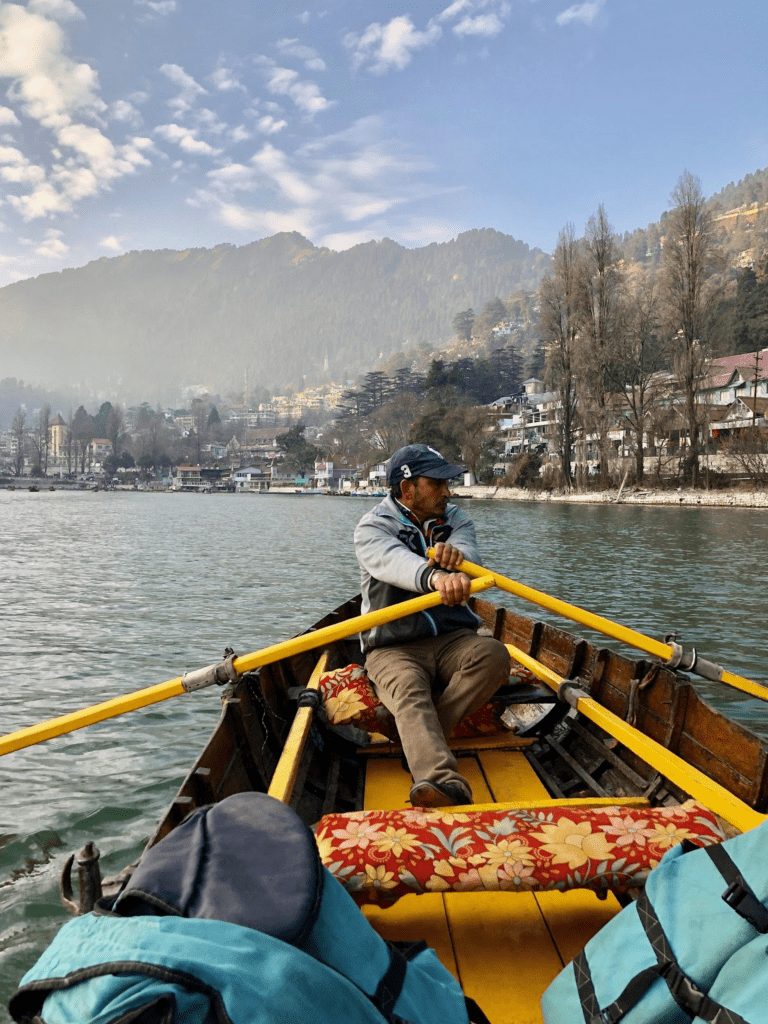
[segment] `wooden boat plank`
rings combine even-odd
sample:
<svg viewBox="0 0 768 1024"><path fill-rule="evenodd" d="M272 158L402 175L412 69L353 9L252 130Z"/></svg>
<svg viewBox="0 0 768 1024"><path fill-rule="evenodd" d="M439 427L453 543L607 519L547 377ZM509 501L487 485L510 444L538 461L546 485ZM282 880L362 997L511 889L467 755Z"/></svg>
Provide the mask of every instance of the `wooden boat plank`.
<svg viewBox="0 0 768 1024"><path fill-rule="evenodd" d="M445 901L461 981L466 993L476 999L494 1024L537 1022L541 1020L539 1001L544 989L581 947L620 907L612 896L602 904L593 893L575 891L568 893L476 893L446 894ZM483 751L478 758L495 799L500 802L512 800L535 802L548 799L547 791L522 753Z"/></svg>
<svg viewBox="0 0 768 1024"><path fill-rule="evenodd" d="M424 940L434 949L442 963L459 979L451 935L449 930L443 896L436 894L407 895L388 908L369 906L363 908L366 917L379 934L388 941L411 941ZM390 758L368 762L366 775L365 808L382 810L406 807L411 784L410 775L401 768L400 762Z"/></svg>
<svg viewBox="0 0 768 1024"><path fill-rule="evenodd" d="M569 962L590 937L621 909L618 901L611 894L602 902L595 894L587 891L575 890L569 893L549 892L537 893L535 897L563 963ZM535 801L548 801L548 793L523 755L505 755L500 752L484 752L480 757L483 769L497 800L504 801L514 798ZM630 800L628 804L637 806L637 800Z"/></svg>
<svg viewBox="0 0 768 1024"><path fill-rule="evenodd" d="M536 742L532 738L520 737L511 732L504 733L472 737L451 738L449 742L450 749L455 752L473 752L488 749L519 750L528 748ZM402 747L397 743L378 743L358 748L358 754L366 756L402 756Z"/></svg>
<svg viewBox="0 0 768 1024"><path fill-rule="evenodd" d="M406 895L390 907L365 906L363 912L368 920L382 938L392 942L424 940L434 950L442 964L460 981L459 974L447 920L443 895L436 894Z"/></svg>
<svg viewBox="0 0 768 1024"><path fill-rule="evenodd" d="M541 1024L539 1002L543 990L562 969L563 963L554 945L536 899L530 893L479 892L446 894L445 901L449 924L453 938L460 981L466 995L476 1000L493 1024Z"/></svg>

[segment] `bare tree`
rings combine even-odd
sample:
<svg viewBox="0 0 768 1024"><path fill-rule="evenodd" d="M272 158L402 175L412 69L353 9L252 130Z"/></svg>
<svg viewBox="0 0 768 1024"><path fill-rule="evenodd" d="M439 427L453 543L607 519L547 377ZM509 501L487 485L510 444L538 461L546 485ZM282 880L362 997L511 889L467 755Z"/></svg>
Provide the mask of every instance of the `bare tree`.
<svg viewBox="0 0 768 1024"><path fill-rule="evenodd" d="M768 430L753 427L752 429L739 431L729 438L723 447L726 452L747 475L755 489L764 488L768 483ZM757 405L756 399L753 406Z"/></svg>
<svg viewBox="0 0 768 1024"><path fill-rule="evenodd" d="M574 356L578 327L578 281L579 249L572 224L568 224L560 233L553 257L551 272L546 275L540 287L540 331L546 347L546 383L560 395L560 404L558 428L564 483L568 490L572 488L571 454L574 439L575 413Z"/></svg>
<svg viewBox="0 0 768 1024"><path fill-rule="evenodd" d="M79 457L81 474L85 472L86 462L90 462L91 444L95 436L94 417L85 410L84 406L80 405L72 418L71 431L76 447L76 454L75 459L76 465Z"/></svg>
<svg viewBox="0 0 768 1024"><path fill-rule="evenodd" d="M111 444L113 457L117 458L119 454L119 447L125 436L125 426L124 415L121 406L116 404L112 406L107 417L106 428L106 435Z"/></svg>
<svg viewBox="0 0 768 1024"><path fill-rule="evenodd" d="M30 442L34 452L35 462L43 476L47 475L48 456L50 444L50 435L51 406L46 403L38 412L30 438Z"/></svg>
<svg viewBox="0 0 768 1024"><path fill-rule="evenodd" d="M11 430L14 442L14 476L21 477L24 471L27 441L27 429L26 424L27 414L25 409L19 407L14 415L11 426Z"/></svg>
<svg viewBox="0 0 768 1024"><path fill-rule="evenodd" d="M68 414L64 448L67 465L67 473L71 475L73 466L73 459L76 468L76 460L75 443L73 431L74 414L70 407Z"/></svg>
<svg viewBox="0 0 768 1024"><path fill-rule="evenodd" d="M385 459L395 451L407 443L411 428L423 410L423 402L414 392L403 392L375 410L367 419L370 426L369 442L377 455Z"/></svg>
<svg viewBox="0 0 768 1024"><path fill-rule="evenodd" d="M209 412L209 404L204 400L196 397L192 402L190 411L193 418L196 449L196 459L198 466L201 461L201 448L205 440L207 433L207 423Z"/></svg>
<svg viewBox="0 0 768 1024"><path fill-rule="evenodd" d="M488 460L494 440L494 428L497 423L497 417L486 406L459 406L453 413L456 423L455 431L461 442L461 458L477 480L481 477L481 465Z"/></svg>
<svg viewBox="0 0 768 1024"><path fill-rule="evenodd" d="M589 219L578 265L578 317L579 327L575 352L576 386L581 416L586 432L596 434L598 439L601 478L604 483L608 476L609 431L613 424L613 411L608 400L609 382L613 372L624 327L623 276L619 268L620 255L605 209L601 203L596 214Z"/></svg>
<svg viewBox="0 0 768 1024"><path fill-rule="evenodd" d="M709 284L713 273L723 262L720 250L716 243L713 219L706 205L698 177L685 170L671 195L674 206L666 221L662 265L662 277L665 323L674 345L674 368L682 398L684 428L687 433L688 443L683 465L684 483L697 486L699 474L698 461L703 423L697 397L707 360L704 342L705 327L715 293Z"/></svg>
<svg viewBox="0 0 768 1024"><path fill-rule="evenodd" d="M628 285L625 294L625 319L621 342L617 349L616 357L608 368L606 383L625 405L624 415L633 440L637 483L642 484L644 475L644 443L646 435L652 433L650 421L651 411L662 400L668 399L672 384L670 374L664 372L669 355L668 346L660 332L658 286L653 272L638 278L632 286Z"/></svg>

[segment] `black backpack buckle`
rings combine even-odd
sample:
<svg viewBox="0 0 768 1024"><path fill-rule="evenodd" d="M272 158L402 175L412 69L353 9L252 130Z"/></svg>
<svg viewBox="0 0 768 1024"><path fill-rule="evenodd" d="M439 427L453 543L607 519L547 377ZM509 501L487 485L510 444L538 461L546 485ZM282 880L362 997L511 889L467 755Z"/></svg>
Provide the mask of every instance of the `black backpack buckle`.
<svg viewBox="0 0 768 1024"><path fill-rule="evenodd" d="M731 883L722 895L722 898L726 904L762 934L768 933L768 912L740 876Z"/></svg>

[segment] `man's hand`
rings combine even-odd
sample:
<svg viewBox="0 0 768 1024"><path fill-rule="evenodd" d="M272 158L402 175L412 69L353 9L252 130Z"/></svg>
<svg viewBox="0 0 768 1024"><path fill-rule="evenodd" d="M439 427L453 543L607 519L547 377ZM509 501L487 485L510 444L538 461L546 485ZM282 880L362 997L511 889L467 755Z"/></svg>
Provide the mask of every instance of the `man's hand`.
<svg viewBox="0 0 768 1024"><path fill-rule="evenodd" d="M429 559L428 566L436 566L448 570L455 570L465 558L461 550L448 543L439 542L434 547L434 557Z"/></svg>
<svg viewBox="0 0 768 1024"><path fill-rule="evenodd" d="M471 579L462 572L438 572L433 576L432 583L434 589L440 593L443 604L449 606L466 603L470 596Z"/></svg>

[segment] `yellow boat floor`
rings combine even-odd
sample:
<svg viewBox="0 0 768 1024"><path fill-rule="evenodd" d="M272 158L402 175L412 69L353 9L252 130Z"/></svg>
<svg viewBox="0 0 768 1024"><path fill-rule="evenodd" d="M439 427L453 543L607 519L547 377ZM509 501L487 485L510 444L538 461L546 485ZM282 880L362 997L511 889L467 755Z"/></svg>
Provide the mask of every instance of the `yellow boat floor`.
<svg viewBox="0 0 768 1024"><path fill-rule="evenodd" d="M389 908L365 907L367 919L386 940L426 940L461 984L466 995L475 999L493 1024L541 1024L540 997L547 985L620 907L612 895L602 902L589 890L565 892L523 893L495 892L406 895ZM459 770L471 783L476 804L548 799L548 794L522 752L487 750L459 759ZM364 805L368 809L391 809L407 807L411 777L401 768L399 758L369 759Z"/></svg>

